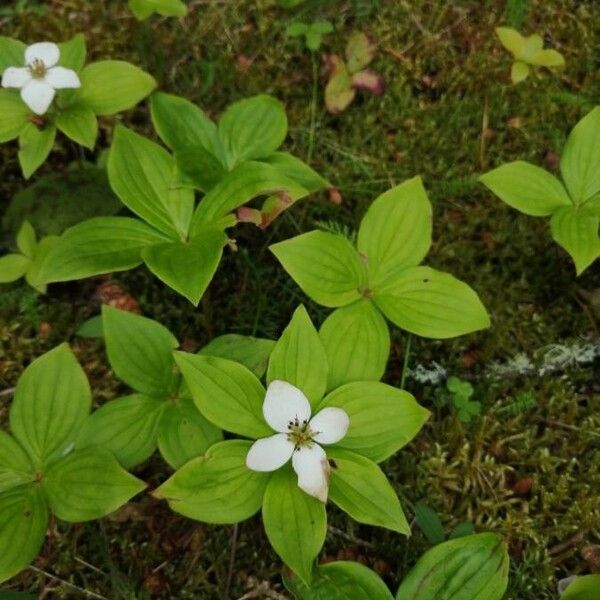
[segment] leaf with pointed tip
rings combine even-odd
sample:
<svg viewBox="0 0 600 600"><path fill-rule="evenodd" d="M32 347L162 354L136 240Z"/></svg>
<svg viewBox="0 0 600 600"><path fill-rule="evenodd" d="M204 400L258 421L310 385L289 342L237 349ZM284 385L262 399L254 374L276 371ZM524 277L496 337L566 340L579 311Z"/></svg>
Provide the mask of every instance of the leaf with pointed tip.
<svg viewBox="0 0 600 600"><path fill-rule="evenodd" d="M168 404L161 418L158 431L158 445L161 454L173 469L178 469L190 460L202 455L212 446L223 439L222 431L214 425L201 414L191 399L187 398L181 398Z"/></svg>
<svg viewBox="0 0 600 600"><path fill-rule="evenodd" d="M74 451L52 464L45 473L43 486L51 509L60 519L70 522L80 522L98 519L112 513L145 488L146 484L123 469L112 454L107 450L97 446Z"/></svg>
<svg viewBox="0 0 600 600"><path fill-rule="evenodd" d="M295 311L290 322L281 336L271 354L267 374L267 381L283 380L297 387L305 394L313 407L321 400L326 390L329 370L324 346L305 308L301 305Z"/></svg>
<svg viewBox="0 0 600 600"><path fill-rule="evenodd" d="M19 148L18 157L25 179L29 179L34 172L42 165L50 153L53 147L56 135L56 126L52 124L48 124L42 130L30 122L21 129L19 137Z"/></svg>
<svg viewBox="0 0 600 600"><path fill-rule="evenodd" d="M197 306L213 277L220 262L227 237L222 231L214 230L206 230L187 242L174 242L150 246L142 250L142 256L147 267L160 279L170 287L185 297L193 304Z"/></svg>
<svg viewBox="0 0 600 600"><path fill-rule="evenodd" d="M21 253L29 258L33 259L35 255L37 244L37 240L35 231L29 221L25 220L22 224L17 235L16 241L17 247Z"/></svg>
<svg viewBox="0 0 600 600"><path fill-rule="evenodd" d="M277 343L273 340L235 334L225 334L214 339L201 349L198 354L202 355L219 357L241 363L254 373L257 378L262 378L267 369L270 355Z"/></svg>
<svg viewBox="0 0 600 600"><path fill-rule="evenodd" d="M250 518L260 509L270 474L253 471L247 468L245 461L252 442L243 440L231 440L218 443L211 447L204 456L193 459L184 465L152 494L167 501L174 511L190 518L208 523L231 524Z"/></svg>
<svg viewBox="0 0 600 600"><path fill-rule="evenodd" d="M0 283L10 283L19 279L25 275L31 263L31 259L20 254L8 254L0 257Z"/></svg>
<svg viewBox="0 0 600 600"><path fill-rule="evenodd" d="M41 548L46 532L49 517L47 505L42 490L36 485L17 487L0 495L0 583L6 581L18 573L32 562Z"/></svg>
<svg viewBox="0 0 600 600"><path fill-rule="evenodd" d="M59 65L79 72L84 66L86 60L87 52L84 34L79 33L69 40L65 42L58 44L60 51Z"/></svg>
<svg viewBox="0 0 600 600"><path fill-rule="evenodd" d="M0 143L8 142L18 137L27 126L29 122L28 118L30 113L28 108L15 90L4 89L0 89Z"/></svg>
<svg viewBox="0 0 600 600"><path fill-rule="evenodd" d="M40 468L50 459L61 455L73 446L80 429L90 410L91 404L91 394L88 381L85 374L67 344L62 344L36 359L27 367L17 382L14 398L10 411L10 426L14 436L27 452L36 467Z"/></svg>
<svg viewBox="0 0 600 600"><path fill-rule="evenodd" d="M262 512L263 522L268 539L280 558L296 573L305 584L310 586L313 564L324 543L327 529L327 520L325 507L323 503L302 491L298 486L296 475L288 465L274 472L268 482L264 498Z"/></svg>
<svg viewBox="0 0 600 600"><path fill-rule="evenodd" d="M32 482L35 477L35 471L33 466L25 451L17 441L6 432L0 430L0 493L26 483Z"/></svg>
<svg viewBox="0 0 600 600"><path fill-rule="evenodd" d="M89 107L82 105L73 105L60 112L56 120L56 127L75 142L89 149L93 149L95 145L98 132L98 124L96 115Z"/></svg>
<svg viewBox="0 0 600 600"><path fill-rule="evenodd" d="M355 381L379 380L384 374L390 351L390 337L388 325L378 309L366 298L346 306L339 308L330 314L322 324L319 334L325 348L329 367L328 390L335 389L343 384Z"/></svg>
<svg viewBox="0 0 600 600"><path fill-rule="evenodd" d="M0 73L4 72L7 67L21 67L25 66L25 51L27 46L21 41L5 36L0 36Z"/></svg>

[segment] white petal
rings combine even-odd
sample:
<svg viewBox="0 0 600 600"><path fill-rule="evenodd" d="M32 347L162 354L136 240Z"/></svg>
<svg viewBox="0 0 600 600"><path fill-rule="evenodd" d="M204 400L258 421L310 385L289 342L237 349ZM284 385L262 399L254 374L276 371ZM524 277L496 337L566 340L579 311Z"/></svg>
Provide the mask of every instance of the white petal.
<svg viewBox="0 0 600 600"><path fill-rule="evenodd" d="M9 67L4 72L2 78L2 86L5 88L17 88L19 89L25 86L32 78L28 68L23 68Z"/></svg>
<svg viewBox="0 0 600 600"><path fill-rule="evenodd" d="M289 423L296 419L301 423L310 419L311 413L310 403L302 391L285 381L275 380L268 386L263 406L263 414L267 422L275 431L282 432L287 432Z"/></svg>
<svg viewBox="0 0 600 600"><path fill-rule="evenodd" d="M303 491L325 503L327 499L328 494L330 467L324 450L317 444L313 443L310 447L304 447L294 452L292 459L292 464L294 469L298 476L298 485Z"/></svg>
<svg viewBox="0 0 600 600"><path fill-rule="evenodd" d="M291 457L294 450L294 444L287 439L287 434L279 433L269 437L257 440L251 447L246 458L246 464L249 469L262 472L271 472L283 466Z"/></svg>
<svg viewBox="0 0 600 600"><path fill-rule="evenodd" d="M37 60L42 61L46 68L54 67L58 63L60 56L60 51L58 46L51 42L40 42L27 47L25 53L25 61L26 65L30 65Z"/></svg>
<svg viewBox="0 0 600 600"><path fill-rule="evenodd" d="M35 114L40 115L45 114L54 99L55 91L52 87L43 81L33 79L27 83L20 93L22 98L25 103Z"/></svg>
<svg viewBox="0 0 600 600"><path fill-rule="evenodd" d="M55 66L48 70L45 76L45 81L55 89L72 88L79 88L81 85L79 77L75 71L59 66Z"/></svg>
<svg viewBox="0 0 600 600"><path fill-rule="evenodd" d="M342 409L334 407L327 407L320 411L310 422L310 428L313 432L313 436L314 441L324 444L332 444L337 442L344 438L347 432L349 425L349 418L346 412Z"/></svg>

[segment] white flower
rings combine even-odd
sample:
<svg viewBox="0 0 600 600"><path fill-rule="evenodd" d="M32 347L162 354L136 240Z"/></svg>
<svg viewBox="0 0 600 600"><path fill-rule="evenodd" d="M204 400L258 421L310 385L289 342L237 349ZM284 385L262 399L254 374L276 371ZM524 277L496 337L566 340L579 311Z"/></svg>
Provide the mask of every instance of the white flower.
<svg viewBox="0 0 600 600"><path fill-rule="evenodd" d="M253 471L270 472L278 469L292 459L292 465L298 477L298 486L308 494L326 503L328 493L330 469L326 454L320 444L333 444L340 441L346 435L349 424L349 417L344 410L334 407L327 407L323 409L311 419L311 406L304 393L288 382L275 380L268 387L263 406L263 414L267 422L277 433L270 437L257 440L247 453L246 464Z"/></svg>
<svg viewBox="0 0 600 600"><path fill-rule="evenodd" d="M20 95L27 106L37 115L44 115L53 101L57 89L72 88L79 88L81 84L78 76L75 71L57 65L60 57L60 50L56 44L49 42L40 42L27 47L25 51L25 67L10 67L5 70L2 77L2 87L21 89Z"/></svg>

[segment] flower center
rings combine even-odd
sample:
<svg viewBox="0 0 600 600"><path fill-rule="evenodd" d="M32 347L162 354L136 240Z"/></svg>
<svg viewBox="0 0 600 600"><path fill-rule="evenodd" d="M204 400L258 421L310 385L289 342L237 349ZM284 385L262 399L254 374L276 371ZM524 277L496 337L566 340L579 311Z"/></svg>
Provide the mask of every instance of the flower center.
<svg viewBox="0 0 600 600"><path fill-rule="evenodd" d="M33 62L28 65L29 70L33 78L41 79L47 74L47 69L43 61L39 59L34 59Z"/></svg>
<svg viewBox="0 0 600 600"><path fill-rule="evenodd" d="M303 447L310 447L313 442L312 438L314 434L307 420L300 421L297 417L294 419L289 421L288 426L288 440L294 444L296 451Z"/></svg>

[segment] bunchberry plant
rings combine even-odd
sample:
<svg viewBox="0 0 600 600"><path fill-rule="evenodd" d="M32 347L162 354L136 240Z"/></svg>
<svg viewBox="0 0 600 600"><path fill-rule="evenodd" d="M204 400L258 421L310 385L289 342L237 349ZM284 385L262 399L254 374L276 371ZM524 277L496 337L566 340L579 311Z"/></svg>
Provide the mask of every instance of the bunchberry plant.
<svg viewBox="0 0 600 600"><path fill-rule="evenodd" d="M349 38L345 51L345 59L335 54L327 55L326 62L329 72L329 79L325 91L325 102L328 110L333 113L343 112L355 98L357 90L364 90L378 96L384 92L385 85L382 77L372 70L367 68L376 56L376 45L367 35L359 31Z"/></svg>
<svg viewBox="0 0 600 600"><path fill-rule="evenodd" d="M97 116L112 115L133 107L149 94L156 86L155 80L148 74L131 64L121 61L107 60L86 65L86 48L83 35L79 34L69 41L61 44L42 42L28 46L17 40L0 36L0 72L4 89L0 90L0 143L19 138L19 159L24 176L28 178L43 164L53 147L58 129L73 141L87 148L94 148L98 132Z"/></svg>
<svg viewBox="0 0 600 600"><path fill-rule="evenodd" d="M136 18L141 21L145 20L154 14L166 17L184 17L187 13L187 6L183 1L179 0L128 0L128 4L130 9Z"/></svg>
<svg viewBox="0 0 600 600"><path fill-rule="evenodd" d="M261 96L234 104L222 117L218 127L195 106L183 99L158 93L152 101L154 121L162 138L175 152L174 156L159 145L122 126L117 127L108 160L108 175L112 189L126 207L139 217L104 217L88 220L65 231L44 262L41 275L45 283L78 279L115 271L127 270L144 263L155 276L196 305L212 279L228 241L226 230L237 224L236 209L257 196L268 196L262 213L268 222L296 200L323 186L326 182L300 160L286 153L276 151L287 133L287 121L282 107L274 98ZM205 180L202 189L208 190L197 205L193 184L182 180L180 159L184 156L196 156ZM210 154L199 143L209 144L224 163L207 164L204 160Z"/></svg>
<svg viewBox="0 0 600 600"><path fill-rule="evenodd" d="M323 36L333 32L333 27L330 22L321 20L310 23L306 23L301 21L295 21L289 24L286 29L286 33L288 37L303 37L307 49L311 52L317 52L320 48L323 41Z"/></svg>
<svg viewBox="0 0 600 600"><path fill-rule="evenodd" d="M337 308L323 323L320 332L330 366L329 387L336 387L344 380L379 380L384 372L390 349L390 335L384 316L402 329L424 337L441 339L457 336L488 327L489 317L477 294L465 283L448 274L420 265L432 242L432 207L418 176L391 189L377 198L369 208L360 225L356 245L340 234L321 231L313 231L273 245L269 247L284 268L311 299L322 305Z"/></svg>
<svg viewBox="0 0 600 600"><path fill-rule="evenodd" d="M560 160L560 179L543 169L527 162L517 161L505 164L481 176L479 180L507 204L523 213L533 216L549 216L552 237L573 259L578 276L600 256L599 226L600 222L600 118L600 107L596 107L578 122L569 135Z"/></svg>
<svg viewBox="0 0 600 600"><path fill-rule="evenodd" d="M178 468L192 458L202 455L211 446L222 439L222 432L201 414L192 401L190 392L177 371L172 351L179 345L176 339L164 326L148 318L107 306L102 307L102 331L110 364L116 376L133 389L134 393L108 402L98 409L85 423L77 442L78 446L98 445L110 450L125 468L135 467L147 459L158 449L170 466ZM200 351L204 354L223 356L245 362L260 373L275 342L241 336L218 338Z"/></svg>
<svg viewBox="0 0 600 600"><path fill-rule="evenodd" d="M526 79L529 75L531 66L558 67L563 67L565 63L564 58L558 51L551 49L543 49L543 38L538 34L533 34L527 37L522 36L519 32L512 28L504 27L497 27L495 31L502 44L513 56L515 60L511 68L511 80L514 85Z"/></svg>
<svg viewBox="0 0 600 600"><path fill-rule="evenodd" d="M29 221L24 221L17 235L16 242L18 252L10 253L0 257L0 283L10 283L24 277L28 284L41 293L45 293L47 287L38 281L39 267L53 243L57 240L57 236L48 236L38 240L35 232Z"/></svg>
<svg viewBox="0 0 600 600"><path fill-rule="evenodd" d="M67 345L63 344L37 359L25 369L18 382L9 416L11 434L0 430L0 582L6 581L27 566L37 555L45 537L50 513L67 522L81 522L100 518L114 511L146 487L144 483L126 472L106 448L92 445L83 449L75 447L77 439L91 409L91 395L87 378Z"/></svg>
<svg viewBox="0 0 600 600"><path fill-rule="evenodd" d="M448 598L455 600L502 600L508 586L509 558L505 544L498 535L491 533L481 533L442 543L426 552L404 579L394 597L387 586L375 572L358 563L341 561L319 565L313 570L312 583L308 585L292 574L283 576L286 588L299 600L389 600L437 600Z"/></svg>
<svg viewBox="0 0 600 600"><path fill-rule="evenodd" d="M384 527L408 535L409 528L396 493L377 464L391 456L414 437L429 415L409 393L378 382L340 382L339 387L327 393L329 368L324 346L305 309L299 307L270 355L265 388L258 377L241 364L220 358L176 352L175 359L196 405L202 414L216 426L244 439L227 439L211 447L204 456L191 460L153 493L167 500L174 511L197 520L210 523L235 523L250 517L261 509L267 536L275 550L306 584L310 582L313 563L325 540L327 519L325 501L331 501L359 522Z"/></svg>

